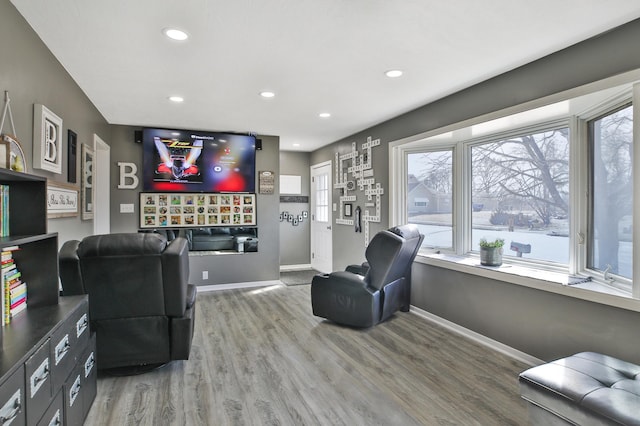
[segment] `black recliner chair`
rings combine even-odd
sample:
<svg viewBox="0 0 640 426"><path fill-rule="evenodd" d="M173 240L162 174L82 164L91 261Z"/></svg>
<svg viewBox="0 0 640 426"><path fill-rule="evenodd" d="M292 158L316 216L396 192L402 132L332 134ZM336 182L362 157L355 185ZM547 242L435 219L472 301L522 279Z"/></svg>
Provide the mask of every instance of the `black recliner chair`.
<svg viewBox="0 0 640 426"><path fill-rule="evenodd" d="M112 369L122 367L134 367L144 370L144 366L152 367L174 360L185 360L189 358L194 328L196 287L188 283L189 265L187 240L181 236L168 243L164 236L151 233L130 233L88 236L81 241L74 240L65 242L59 253L59 271L64 295L88 294L91 330L97 332L97 365L99 369Z"/></svg>
<svg viewBox="0 0 640 426"><path fill-rule="evenodd" d="M312 279L311 294L313 314L333 321L337 323L357 327L369 327L387 319L398 310L408 311L410 306L410 274L411 266L424 238L415 225L409 224L376 233L364 253L367 260L363 265L350 265L346 271L334 272L330 274L317 275Z"/></svg>

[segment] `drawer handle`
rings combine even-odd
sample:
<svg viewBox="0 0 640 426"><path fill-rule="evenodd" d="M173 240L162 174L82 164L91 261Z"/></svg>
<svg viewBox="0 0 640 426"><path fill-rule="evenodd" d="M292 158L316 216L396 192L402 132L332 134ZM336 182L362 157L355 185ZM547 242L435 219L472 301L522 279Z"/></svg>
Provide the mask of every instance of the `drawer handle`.
<svg viewBox="0 0 640 426"><path fill-rule="evenodd" d="M38 368L31 376L30 385L31 390L30 395L32 399L39 389L49 376L49 358L46 358L43 362Z"/></svg>
<svg viewBox="0 0 640 426"><path fill-rule="evenodd" d="M80 391L81 387L80 380L80 376L77 376L77 377L72 386L69 393L70 398L70 402L69 407L73 406L74 402Z"/></svg>
<svg viewBox="0 0 640 426"><path fill-rule="evenodd" d="M91 353L87 359L84 366L85 372L85 378L87 378L92 370L95 364L95 361L94 352L91 352Z"/></svg>
<svg viewBox="0 0 640 426"><path fill-rule="evenodd" d="M82 315L82 316L78 321L76 325L77 333L77 337L80 337L83 332L87 329L88 325L88 318L86 313Z"/></svg>
<svg viewBox="0 0 640 426"><path fill-rule="evenodd" d="M63 339L57 344L55 350L56 350L55 357L55 364L58 365L61 360L62 360L69 350L71 346L69 342L69 338L66 334Z"/></svg>
<svg viewBox="0 0 640 426"><path fill-rule="evenodd" d="M11 423L18 415L22 407L20 399L20 390L18 390L14 396L13 410L6 416L0 416L0 424L3 425Z"/></svg>
<svg viewBox="0 0 640 426"><path fill-rule="evenodd" d="M49 426L59 426L62 424L61 419L61 414L60 409L58 409L55 414L52 418L48 425Z"/></svg>

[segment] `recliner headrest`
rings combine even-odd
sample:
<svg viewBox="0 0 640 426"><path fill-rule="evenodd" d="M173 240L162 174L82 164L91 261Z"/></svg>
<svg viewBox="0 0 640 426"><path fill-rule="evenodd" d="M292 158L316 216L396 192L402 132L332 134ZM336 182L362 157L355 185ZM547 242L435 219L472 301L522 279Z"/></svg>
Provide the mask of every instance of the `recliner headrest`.
<svg viewBox="0 0 640 426"><path fill-rule="evenodd" d="M121 233L119 234L95 235L86 237L81 241L78 247L77 253L79 257L118 256L161 254L165 249L167 245L167 241L165 237L159 234L151 233Z"/></svg>
<svg viewBox="0 0 640 426"><path fill-rule="evenodd" d="M417 225L413 224L405 224L407 225L398 226L390 228L389 231L403 238L409 240L407 239L419 238L421 234L420 233Z"/></svg>

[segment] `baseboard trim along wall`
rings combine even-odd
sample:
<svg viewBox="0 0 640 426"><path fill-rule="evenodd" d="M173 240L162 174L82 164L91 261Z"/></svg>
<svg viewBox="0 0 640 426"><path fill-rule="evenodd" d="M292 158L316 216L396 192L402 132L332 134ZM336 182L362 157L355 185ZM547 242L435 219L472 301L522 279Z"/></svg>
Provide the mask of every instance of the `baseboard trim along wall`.
<svg viewBox="0 0 640 426"><path fill-rule="evenodd" d="M279 280L272 280L270 281L265 281L247 282L235 283L223 284L211 285L197 286L198 293L217 291L223 290L238 289L258 287L264 287L277 285L282 287L283 283Z"/></svg>
<svg viewBox="0 0 640 426"><path fill-rule="evenodd" d="M293 271L308 270L312 269L311 264L297 264L292 265L280 265L280 271L283 272Z"/></svg>
<svg viewBox="0 0 640 426"><path fill-rule="evenodd" d="M410 312L411 312L427 320L435 323L451 331L464 336L476 342L513 358L531 366L539 365L545 363L544 361L497 341L433 314L412 305Z"/></svg>

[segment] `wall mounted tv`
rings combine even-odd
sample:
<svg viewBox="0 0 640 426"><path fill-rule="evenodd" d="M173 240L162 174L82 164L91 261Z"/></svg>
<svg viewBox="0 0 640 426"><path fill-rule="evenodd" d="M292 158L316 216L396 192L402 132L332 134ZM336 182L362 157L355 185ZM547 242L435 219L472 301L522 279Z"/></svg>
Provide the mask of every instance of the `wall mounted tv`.
<svg viewBox="0 0 640 426"><path fill-rule="evenodd" d="M240 134L149 128L144 128L143 133L143 191L170 192L255 192L255 136Z"/></svg>

